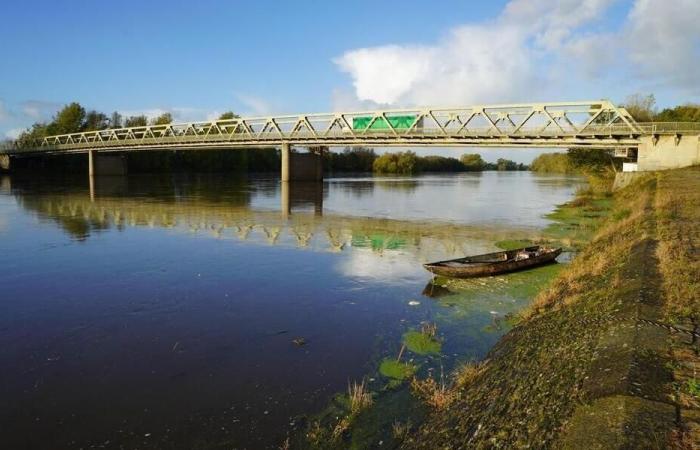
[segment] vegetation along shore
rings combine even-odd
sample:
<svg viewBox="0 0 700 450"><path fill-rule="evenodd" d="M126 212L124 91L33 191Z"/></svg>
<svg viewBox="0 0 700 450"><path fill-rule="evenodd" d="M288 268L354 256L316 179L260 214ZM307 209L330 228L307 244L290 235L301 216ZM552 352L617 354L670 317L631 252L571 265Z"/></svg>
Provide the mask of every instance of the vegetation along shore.
<svg viewBox="0 0 700 450"><path fill-rule="evenodd" d="M303 436L290 442L298 446L316 448L367 448L381 441L383 448L435 449L476 448L689 448L700 439L700 384L696 372L699 361L697 341L700 294L697 247L700 234L700 167L648 174L614 194L590 187L579 192L576 198L551 215L556 221L544 234L578 253L575 259L546 283L529 307L509 320L513 327L482 360L463 363L450 374L419 374L414 363L385 359L377 371L390 382L378 392L371 392L364 383L353 384L321 415L311 419ZM440 344L435 329L427 326L404 338L403 351L437 355ZM502 242L498 246L513 247L519 242ZM391 433L378 429L389 424Z"/></svg>

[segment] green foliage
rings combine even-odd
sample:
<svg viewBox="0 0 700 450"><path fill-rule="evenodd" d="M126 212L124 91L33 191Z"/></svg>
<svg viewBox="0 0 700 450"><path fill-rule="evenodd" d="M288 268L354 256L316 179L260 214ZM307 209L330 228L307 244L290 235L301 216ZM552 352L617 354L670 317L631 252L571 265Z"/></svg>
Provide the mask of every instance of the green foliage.
<svg viewBox="0 0 700 450"><path fill-rule="evenodd" d="M240 116L231 111L228 111L221 114L218 119L221 120L229 120L233 119L240 118Z"/></svg>
<svg viewBox="0 0 700 450"><path fill-rule="evenodd" d="M530 165L530 170L535 172L568 173L575 173L579 171L578 168L573 165L569 157L566 153L544 153L535 158Z"/></svg>
<svg viewBox="0 0 700 450"><path fill-rule="evenodd" d="M138 116L131 116L125 119L124 123L124 127L128 127L126 128L132 127L147 126L148 124L148 120L146 116L144 115L140 115Z"/></svg>
<svg viewBox="0 0 700 450"><path fill-rule="evenodd" d="M464 165L456 158L431 155L430 156L420 157L418 159L419 171L424 172L459 172L464 170Z"/></svg>
<svg viewBox="0 0 700 450"><path fill-rule="evenodd" d="M386 174L402 174L407 175L419 172L418 159L415 153L410 151L406 152L390 153L385 153L376 159L373 164L373 168L374 172Z"/></svg>
<svg viewBox="0 0 700 450"><path fill-rule="evenodd" d="M687 105L677 106L674 108L666 108L656 115L654 120L658 122L672 122L676 121L683 122L700 122L700 104L685 104Z"/></svg>
<svg viewBox="0 0 700 450"><path fill-rule="evenodd" d="M432 354L439 354L441 351L442 345L440 341L434 337L418 331L409 331L403 335L403 342L409 350L417 354L423 355Z"/></svg>
<svg viewBox="0 0 700 450"><path fill-rule="evenodd" d="M173 119L171 113L167 112L153 119L152 124L155 125L163 125L172 123Z"/></svg>
<svg viewBox="0 0 700 450"><path fill-rule="evenodd" d="M87 112L82 129L85 131L92 131L101 130L109 128L110 122L106 115L100 112L92 110Z"/></svg>
<svg viewBox="0 0 700 450"><path fill-rule="evenodd" d="M484 170L487 164L482 158L480 154L463 154L460 159L465 171L480 171Z"/></svg>
<svg viewBox="0 0 700 450"><path fill-rule="evenodd" d="M416 365L409 363L404 363L391 358L386 358L381 363L379 369L380 374L388 378L402 381L413 376L416 370Z"/></svg>
<svg viewBox="0 0 700 450"><path fill-rule="evenodd" d="M570 162L573 167L584 173L599 172L613 172L621 169L621 162L615 159L609 151L604 149L576 148L570 148L567 153Z"/></svg>
<svg viewBox="0 0 700 450"><path fill-rule="evenodd" d="M495 170L502 171L521 171L528 170L528 166L521 163L517 163L513 161L503 158L499 158L495 165ZM493 168L492 165L488 168Z"/></svg>
<svg viewBox="0 0 700 450"><path fill-rule="evenodd" d="M343 151L338 153L330 152L324 152L324 168L333 171L358 172L372 172L374 162L378 157L372 148L359 147L355 148L346 147Z"/></svg>
<svg viewBox="0 0 700 450"><path fill-rule="evenodd" d="M700 398L700 381L694 378L687 380L687 384L688 392L695 397L696 397Z"/></svg>

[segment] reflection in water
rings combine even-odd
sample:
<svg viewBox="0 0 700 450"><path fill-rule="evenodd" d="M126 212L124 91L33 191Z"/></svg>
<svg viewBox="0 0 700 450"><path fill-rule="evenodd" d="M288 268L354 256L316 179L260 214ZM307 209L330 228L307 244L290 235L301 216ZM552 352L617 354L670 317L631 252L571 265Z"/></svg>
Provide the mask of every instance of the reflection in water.
<svg viewBox="0 0 700 450"><path fill-rule="evenodd" d="M440 360L446 369L458 358L483 356L505 330L498 319L524 306L532 294L526 274L496 279L489 284L448 285L423 292L430 275L421 267L422 262L493 250L495 240L534 237L546 222L540 216L567 199L580 181L571 178L550 183L542 177L487 173L374 180L362 177L329 179L322 183L282 185L277 179L203 176L112 177L54 181L2 177L0 187L0 368L0 419L6 448L83 448L103 446L121 448L276 448L298 423L295 417L320 410L336 392L345 391L348 381L373 376L372 390L381 390L385 381L375 373L380 359L398 354L402 335L425 321L437 322L444 344ZM301 337L308 343L300 348L291 341Z"/></svg>

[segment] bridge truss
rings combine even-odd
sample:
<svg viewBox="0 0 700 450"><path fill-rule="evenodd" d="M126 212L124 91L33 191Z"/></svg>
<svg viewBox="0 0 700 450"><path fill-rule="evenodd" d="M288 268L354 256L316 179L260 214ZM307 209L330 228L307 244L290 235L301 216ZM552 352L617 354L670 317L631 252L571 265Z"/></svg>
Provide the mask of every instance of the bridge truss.
<svg viewBox="0 0 700 450"><path fill-rule="evenodd" d="M273 116L145 126L82 132L14 142L0 151L11 154L32 153L59 153L84 152L88 150L117 151L159 149L205 149L278 146L283 144L305 146L481 146L520 147L524 146L555 147L589 146L607 148L637 145L639 136L648 132L634 120L626 110L606 100L583 102L522 104L504 105L481 105L464 108L436 108Z"/></svg>

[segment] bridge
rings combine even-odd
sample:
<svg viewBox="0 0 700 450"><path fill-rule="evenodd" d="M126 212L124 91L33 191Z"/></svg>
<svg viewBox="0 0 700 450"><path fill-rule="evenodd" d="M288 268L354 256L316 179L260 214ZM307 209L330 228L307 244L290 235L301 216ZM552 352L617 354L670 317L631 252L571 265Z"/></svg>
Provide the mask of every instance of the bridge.
<svg viewBox="0 0 700 450"><path fill-rule="evenodd" d="M0 168L9 169L11 158L78 153L89 153L89 174L126 173L126 164L123 159L108 157L108 153L154 150L230 149L280 146L282 153L282 179L286 181L298 179L313 180L322 178L320 154L330 146L416 147L420 146L459 147L581 147L611 149L619 157L625 158L640 170L652 170L685 166L700 163L700 123L637 123L626 110L606 100L580 102L497 105L480 105L463 108L431 108L273 116L145 126L80 132L12 142L0 148ZM311 153L294 153L291 146L308 147Z"/></svg>

